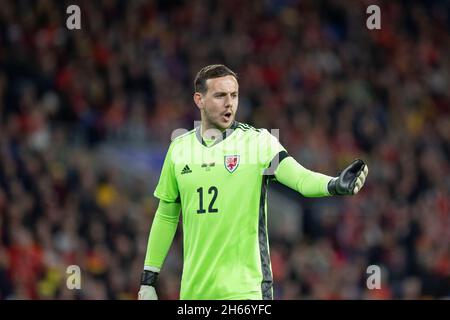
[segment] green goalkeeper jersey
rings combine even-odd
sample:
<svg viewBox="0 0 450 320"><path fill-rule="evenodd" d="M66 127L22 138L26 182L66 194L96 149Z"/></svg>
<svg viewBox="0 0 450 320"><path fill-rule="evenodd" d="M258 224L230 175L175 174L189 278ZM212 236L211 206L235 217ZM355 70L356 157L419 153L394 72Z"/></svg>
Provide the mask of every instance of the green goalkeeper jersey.
<svg viewBox="0 0 450 320"><path fill-rule="evenodd" d="M273 169L277 156L286 154L285 150L276 138L265 129L256 129L248 125L236 122L211 144L207 144L202 138L199 127L173 140L166 156L160 178L154 194L157 198L169 202L181 202L183 235L183 269L180 299L272 299L272 274L269 253L266 206L267 183L271 173L265 169Z"/></svg>

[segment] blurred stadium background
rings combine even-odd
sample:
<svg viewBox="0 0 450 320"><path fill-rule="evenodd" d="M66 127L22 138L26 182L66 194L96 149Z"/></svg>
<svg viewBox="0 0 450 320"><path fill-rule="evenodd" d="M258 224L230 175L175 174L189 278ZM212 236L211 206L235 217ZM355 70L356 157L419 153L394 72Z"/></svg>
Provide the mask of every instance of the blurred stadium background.
<svg viewBox="0 0 450 320"><path fill-rule="evenodd" d="M136 299L150 225L157 205L153 192L173 129L191 129L199 116L192 100L194 74L206 64L224 63L240 74L240 108L237 120L268 129L280 129L280 141L299 162L311 169L333 175L358 156L366 160L371 170L366 186L356 198L306 199L274 183L269 194L269 227L276 299L438 299L450 297L450 6L449 1L315 1L275 0L253 1L131 1L109 0L96 1L0 0L0 299ZM160 299L178 299L182 259L181 234L179 230L158 282ZM366 29L366 8L373 3L381 6L382 30ZM66 289L66 267L79 264L82 272L82 290ZM380 265L383 277L381 290L366 289L367 265ZM81 7L81 30L68 31L66 8L73 3Z"/></svg>

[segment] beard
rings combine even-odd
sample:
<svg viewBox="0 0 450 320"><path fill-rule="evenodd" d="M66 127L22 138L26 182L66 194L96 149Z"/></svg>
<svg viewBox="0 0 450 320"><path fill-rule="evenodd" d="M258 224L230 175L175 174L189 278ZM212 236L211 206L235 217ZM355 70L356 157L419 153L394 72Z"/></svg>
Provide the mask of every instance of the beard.
<svg viewBox="0 0 450 320"><path fill-rule="evenodd" d="M205 121L209 128L214 128L219 130L222 131L226 129L231 126L231 125L234 121L234 113L231 113L231 115L228 121L223 121L223 116L222 114L214 115L209 112L205 109L203 109L203 117Z"/></svg>

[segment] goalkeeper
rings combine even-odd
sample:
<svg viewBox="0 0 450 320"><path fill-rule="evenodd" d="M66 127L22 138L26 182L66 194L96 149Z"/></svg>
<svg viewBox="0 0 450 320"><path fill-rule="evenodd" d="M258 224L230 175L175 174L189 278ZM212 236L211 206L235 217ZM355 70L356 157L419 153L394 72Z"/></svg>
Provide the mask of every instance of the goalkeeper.
<svg viewBox="0 0 450 320"><path fill-rule="evenodd" d="M306 169L290 156L278 140L265 129L257 129L234 120L238 105L239 87L236 74L224 65L210 65L199 71L195 79L194 101L201 113L201 125L173 140L166 155L159 181L154 194L160 201L150 231L138 299L157 299L155 285L176 231L181 211L183 227L183 268L180 299L273 299L272 277L267 226L266 198L268 181L274 179L306 197L322 197L338 195L354 195L360 191L368 175L368 168L361 159L356 160L335 177L329 176Z"/></svg>

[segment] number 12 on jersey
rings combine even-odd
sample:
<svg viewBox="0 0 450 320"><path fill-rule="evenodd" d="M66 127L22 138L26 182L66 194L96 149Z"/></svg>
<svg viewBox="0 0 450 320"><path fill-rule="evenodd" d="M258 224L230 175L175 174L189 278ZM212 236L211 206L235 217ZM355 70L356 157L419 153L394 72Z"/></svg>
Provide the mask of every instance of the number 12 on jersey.
<svg viewBox="0 0 450 320"><path fill-rule="evenodd" d="M218 195L218 191L217 187L213 186L210 186L208 190L208 194L211 195L212 193L212 197L207 197L211 199L210 200L208 207L208 211L207 212L203 206L204 204L203 198L204 200L204 196L203 187L198 188L197 191L199 195L199 208L197 211L198 214L209 213L217 213L218 209L213 207Z"/></svg>

